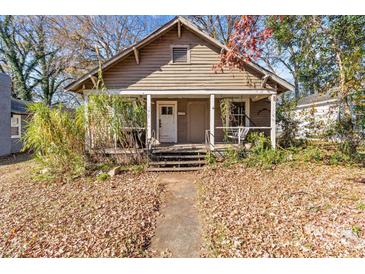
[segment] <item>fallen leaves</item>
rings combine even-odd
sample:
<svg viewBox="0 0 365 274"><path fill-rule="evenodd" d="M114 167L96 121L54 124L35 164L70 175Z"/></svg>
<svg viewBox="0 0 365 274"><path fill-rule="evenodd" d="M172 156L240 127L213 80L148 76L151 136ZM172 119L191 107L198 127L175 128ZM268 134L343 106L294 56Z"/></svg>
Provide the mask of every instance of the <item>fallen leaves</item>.
<svg viewBox="0 0 365 274"><path fill-rule="evenodd" d="M204 230L205 244L203 248L203 255L209 257L365 257L365 211L360 209L358 205L365 202L365 185L358 183L365 175L365 170L358 168L299 163L290 165L280 165L274 170L269 171L236 165L229 168L220 167L215 170L206 169L200 175L201 179L200 194L200 206L204 221Z"/></svg>
<svg viewBox="0 0 365 274"><path fill-rule="evenodd" d="M9 165L0 169L0 257L140 257L149 256L146 250L154 233L156 219L160 205L161 187L155 184L155 175L150 173L137 174L133 173L126 173L102 182L89 178L79 179L66 184L52 183L42 183L33 181L23 173L19 173L15 176L11 176L13 171ZM28 163L23 163L22 170L28 170Z"/></svg>

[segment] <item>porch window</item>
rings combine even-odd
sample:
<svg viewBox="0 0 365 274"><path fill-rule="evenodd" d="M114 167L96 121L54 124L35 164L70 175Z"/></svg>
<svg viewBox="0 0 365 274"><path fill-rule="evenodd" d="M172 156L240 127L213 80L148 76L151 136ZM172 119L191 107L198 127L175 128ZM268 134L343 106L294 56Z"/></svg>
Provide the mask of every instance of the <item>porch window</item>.
<svg viewBox="0 0 365 274"><path fill-rule="evenodd" d="M171 106L165 106L161 107L161 114L164 115L172 115L173 113L173 107Z"/></svg>
<svg viewBox="0 0 365 274"><path fill-rule="evenodd" d="M21 136L21 116L19 115L12 115L11 118L11 138L20 138Z"/></svg>
<svg viewBox="0 0 365 274"><path fill-rule="evenodd" d="M230 111L230 126L234 127L245 126L246 126L245 103L246 102L231 102Z"/></svg>
<svg viewBox="0 0 365 274"><path fill-rule="evenodd" d="M179 63L177 64L184 63L188 63L190 62L189 57L188 46L172 46L172 63Z"/></svg>

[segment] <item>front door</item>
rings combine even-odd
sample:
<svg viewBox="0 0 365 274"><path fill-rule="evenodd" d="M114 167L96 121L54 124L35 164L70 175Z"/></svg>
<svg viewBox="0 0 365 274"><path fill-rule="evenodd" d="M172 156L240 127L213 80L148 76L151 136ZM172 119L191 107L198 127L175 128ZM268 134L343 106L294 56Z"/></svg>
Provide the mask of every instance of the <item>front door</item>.
<svg viewBox="0 0 365 274"><path fill-rule="evenodd" d="M158 137L160 142L163 143L170 143L177 142L177 104L176 100L171 102L158 102L157 107L158 105Z"/></svg>

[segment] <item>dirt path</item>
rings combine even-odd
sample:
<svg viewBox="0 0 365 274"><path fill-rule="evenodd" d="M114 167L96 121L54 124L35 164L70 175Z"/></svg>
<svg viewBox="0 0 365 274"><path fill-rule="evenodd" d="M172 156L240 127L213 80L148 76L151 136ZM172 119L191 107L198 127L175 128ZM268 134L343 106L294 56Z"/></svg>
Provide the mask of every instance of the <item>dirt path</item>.
<svg viewBox="0 0 365 274"><path fill-rule="evenodd" d="M159 254L165 252L169 253L172 257L199 257L201 244L201 226L199 218L198 211L196 204L197 194L197 190L194 181L197 178L191 173L166 173L160 175L157 179L159 183L166 185L167 192L165 202L161 209L161 215L157 222L157 228L151 244L151 249L155 251Z"/></svg>

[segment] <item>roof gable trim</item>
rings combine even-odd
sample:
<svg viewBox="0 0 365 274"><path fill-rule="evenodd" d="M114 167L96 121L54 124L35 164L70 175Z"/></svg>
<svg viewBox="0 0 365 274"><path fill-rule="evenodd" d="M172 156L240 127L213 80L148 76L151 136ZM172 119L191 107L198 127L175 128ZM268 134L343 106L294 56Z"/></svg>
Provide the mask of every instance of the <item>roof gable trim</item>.
<svg viewBox="0 0 365 274"><path fill-rule="evenodd" d="M207 34L202 31L192 23L186 19L180 16L173 19L138 42L132 45L126 49L117 54L113 57L105 62L101 67L103 70L109 67L113 64L121 60L125 57L156 39L161 36L172 28L175 24L184 26L197 35L203 38L218 48L220 48L223 50L228 50L228 48L217 40L211 37ZM291 84L286 81L275 74L252 62L245 61L249 66L260 73L265 77L270 76L272 80L279 84L283 88L288 90L292 90L295 88ZM81 84L85 81L89 79L97 74L99 68L97 66L96 68L87 73L78 79L74 81L65 87L65 90L70 91L74 91L79 88Z"/></svg>

